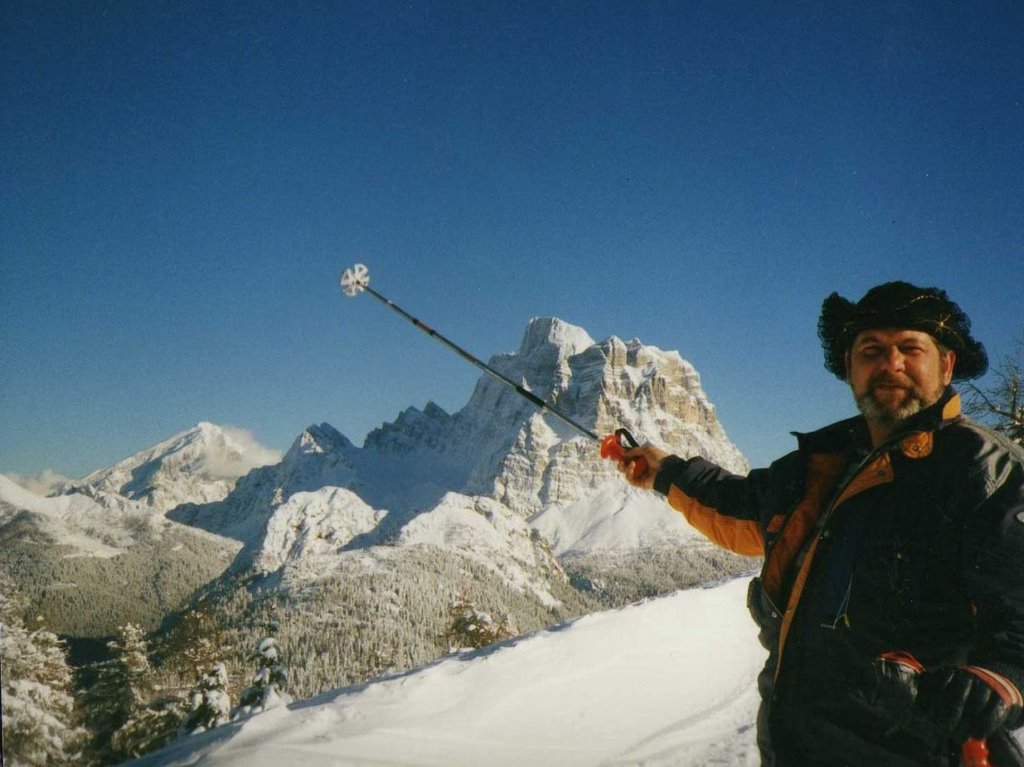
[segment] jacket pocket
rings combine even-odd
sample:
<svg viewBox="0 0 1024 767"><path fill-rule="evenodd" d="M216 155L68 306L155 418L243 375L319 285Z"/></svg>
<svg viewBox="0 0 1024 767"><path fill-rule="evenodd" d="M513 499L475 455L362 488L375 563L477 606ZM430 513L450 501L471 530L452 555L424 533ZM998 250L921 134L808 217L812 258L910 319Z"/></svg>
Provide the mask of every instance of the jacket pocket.
<svg viewBox="0 0 1024 767"><path fill-rule="evenodd" d="M759 640L763 647L774 653L777 649L782 619L781 613L768 596L765 591L760 577L754 577L748 586L747 603L748 610L759 629Z"/></svg>

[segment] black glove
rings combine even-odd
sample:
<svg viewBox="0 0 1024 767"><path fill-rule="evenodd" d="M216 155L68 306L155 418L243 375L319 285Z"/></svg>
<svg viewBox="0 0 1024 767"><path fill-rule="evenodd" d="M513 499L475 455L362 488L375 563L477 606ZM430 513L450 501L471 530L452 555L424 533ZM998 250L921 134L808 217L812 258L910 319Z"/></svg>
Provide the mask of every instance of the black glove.
<svg viewBox="0 0 1024 767"><path fill-rule="evenodd" d="M873 663L874 685L870 698L873 703L887 712L894 726L904 726L906 717L912 710L913 704L917 696L919 676L924 669L913 656L902 653L885 653Z"/></svg>
<svg viewBox="0 0 1024 767"><path fill-rule="evenodd" d="M904 759L904 764L925 765L950 765L947 758L948 738L915 703L920 677L925 668L907 653L891 652L882 655L872 664L870 676L864 677L859 690L853 689L854 699L844 716L847 726L859 721L858 730L874 745L888 754L891 760ZM870 765L890 763L877 757L870 757L866 753L850 759L849 763Z"/></svg>
<svg viewBox="0 0 1024 767"><path fill-rule="evenodd" d="M970 738L986 738L1001 728L1013 729L1022 722L1022 700L1020 691L1007 679L996 673L974 666L942 667L923 672L917 681L917 694L916 705L958 746Z"/></svg>

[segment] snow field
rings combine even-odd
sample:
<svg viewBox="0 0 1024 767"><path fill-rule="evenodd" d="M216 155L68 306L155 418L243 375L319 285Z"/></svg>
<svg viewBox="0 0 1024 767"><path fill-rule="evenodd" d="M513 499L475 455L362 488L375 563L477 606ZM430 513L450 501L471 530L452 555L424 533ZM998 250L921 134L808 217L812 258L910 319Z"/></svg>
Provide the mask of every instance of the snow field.
<svg viewBox="0 0 1024 767"><path fill-rule="evenodd" d="M711 588L695 589L561 624L484 650L447 657L420 669L367 685L343 689L179 742L138 762L147 765L273 766L292 763L304 767L364 765L387 767L467 766L604 767L631 765L682 767L713 764L752 767L758 763L753 728L757 705L756 676L765 658L745 607L746 577Z"/></svg>

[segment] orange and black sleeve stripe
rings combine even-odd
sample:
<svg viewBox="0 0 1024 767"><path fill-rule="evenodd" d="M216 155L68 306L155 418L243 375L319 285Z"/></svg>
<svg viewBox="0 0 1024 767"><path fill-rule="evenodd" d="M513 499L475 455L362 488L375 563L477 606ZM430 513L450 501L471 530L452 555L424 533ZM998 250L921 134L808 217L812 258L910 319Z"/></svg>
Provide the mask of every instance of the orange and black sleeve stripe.
<svg viewBox="0 0 1024 767"><path fill-rule="evenodd" d="M762 532L758 505L753 499L748 478L733 474L702 458L682 459L673 455L664 461L655 481L654 489L666 497L668 503L685 517L688 523L717 545L735 553L747 556L762 556L764 552L764 537Z"/></svg>

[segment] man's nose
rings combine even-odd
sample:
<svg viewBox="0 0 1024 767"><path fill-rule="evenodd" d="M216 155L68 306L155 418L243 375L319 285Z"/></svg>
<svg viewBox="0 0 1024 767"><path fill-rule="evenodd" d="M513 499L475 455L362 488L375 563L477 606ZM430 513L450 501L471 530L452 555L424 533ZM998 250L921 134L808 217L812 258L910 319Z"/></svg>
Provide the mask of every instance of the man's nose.
<svg viewBox="0 0 1024 767"><path fill-rule="evenodd" d="M905 357L901 352L898 347L891 347L883 358L884 367L888 370L897 371L901 371L905 369Z"/></svg>

